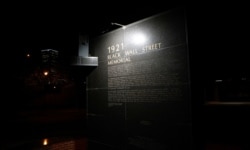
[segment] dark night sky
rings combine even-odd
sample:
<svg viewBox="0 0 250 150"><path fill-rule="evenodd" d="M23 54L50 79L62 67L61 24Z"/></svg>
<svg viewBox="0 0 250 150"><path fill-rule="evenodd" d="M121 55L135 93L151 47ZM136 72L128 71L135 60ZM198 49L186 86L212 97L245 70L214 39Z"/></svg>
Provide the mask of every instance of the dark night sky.
<svg viewBox="0 0 250 150"><path fill-rule="evenodd" d="M125 5L121 6L112 4L98 4L86 5L72 6L65 4L62 6L50 6L50 5L43 7L38 5L35 7L21 7L5 16L2 29L4 33L4 39L7 39L8 46L10 46L12 50L17 51L25 51L29 50L36 51L47 48L61 49L61 51L70 51L77 48L78 36L79 33L87 34L91 37L96 36L108 31L112 30L117 27L111 25L111 22L115 22L126 25L145 18L178 6L178 4L173 4L166 6L159 4L155 6L149 5L145 6L137 5L138 6L130 5ZM181 2L179 5L182 6Z"/></svg>

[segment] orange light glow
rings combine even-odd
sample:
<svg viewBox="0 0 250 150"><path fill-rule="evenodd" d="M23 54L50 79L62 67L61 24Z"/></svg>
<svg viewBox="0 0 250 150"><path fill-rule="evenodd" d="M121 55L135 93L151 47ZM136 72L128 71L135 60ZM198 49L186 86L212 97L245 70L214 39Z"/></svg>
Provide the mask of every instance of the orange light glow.
<svg viewBox="0 0 250 150"><path fill-rule="evenodd" d="M48 139L46 138L44 139L43 140L43 145L48 145Z"/></svg>
<svg viewBox="0 0 250 150"><path fill-rule="evenodd" d="M48 75L48 71L44 71L44 75L47 76Z"/></svg>

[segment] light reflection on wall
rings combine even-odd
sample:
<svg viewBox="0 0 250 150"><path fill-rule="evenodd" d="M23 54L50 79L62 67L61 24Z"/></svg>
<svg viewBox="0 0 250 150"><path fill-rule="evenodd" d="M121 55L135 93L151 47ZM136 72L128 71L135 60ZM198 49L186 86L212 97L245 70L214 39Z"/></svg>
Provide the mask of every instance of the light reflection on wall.
<svg viewBox="0 0 250 150"><path fill-rule="evenodd" d="M132 42L137 45L141 45L145 43L146 42L146 38L144 34L140 33L136 33L132 35Z"/></svg>

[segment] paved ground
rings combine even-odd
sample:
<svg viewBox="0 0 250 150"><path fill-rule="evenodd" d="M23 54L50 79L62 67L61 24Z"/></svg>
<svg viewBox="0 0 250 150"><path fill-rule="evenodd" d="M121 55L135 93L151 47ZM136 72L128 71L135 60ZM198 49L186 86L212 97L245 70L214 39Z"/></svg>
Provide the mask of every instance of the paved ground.
<svg viewBox="0 0 250 150"><path fill-rule="evenodd" d="M60 138L69 137L73 138L80 137L86 137L86 119L84 110L70 109L63 109L61 110L33 110L20 112L16 115L12 116L12 118L5 119L2 123L1 128L1 139L0 146L1 150L4 149L8 149L8 147L20 146L23 143L31 143L38 140L45 138L56 138L54 137Z"/></svg>

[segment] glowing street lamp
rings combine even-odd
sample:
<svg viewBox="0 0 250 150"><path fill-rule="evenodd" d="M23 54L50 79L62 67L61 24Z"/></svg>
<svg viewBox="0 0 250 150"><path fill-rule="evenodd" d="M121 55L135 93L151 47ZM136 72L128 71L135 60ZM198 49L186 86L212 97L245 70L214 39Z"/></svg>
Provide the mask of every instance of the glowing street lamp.
<svg viewBox="0 0 250 150"><path fill-rule="evenodd" d="M44 71L43 74L46 76L48 76L49 72L48 71Z"/></svg>

